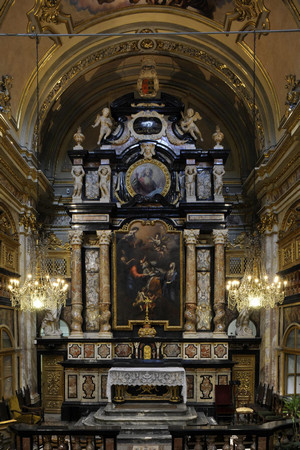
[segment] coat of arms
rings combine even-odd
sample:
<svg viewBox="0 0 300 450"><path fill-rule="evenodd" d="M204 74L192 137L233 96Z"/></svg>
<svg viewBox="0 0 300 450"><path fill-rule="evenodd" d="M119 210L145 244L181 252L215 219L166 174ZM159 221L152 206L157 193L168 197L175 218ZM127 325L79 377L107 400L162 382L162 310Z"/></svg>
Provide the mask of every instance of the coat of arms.
<svg viewBox="0 0 300 450"><path fill-rule="evenodd" d="M156 64L154 60L150 58L144 58L142 62L142 66L137 83L137 90L141 97L146 98L153 98L157 95L159 88L159 82L156 71Z"/></svg>

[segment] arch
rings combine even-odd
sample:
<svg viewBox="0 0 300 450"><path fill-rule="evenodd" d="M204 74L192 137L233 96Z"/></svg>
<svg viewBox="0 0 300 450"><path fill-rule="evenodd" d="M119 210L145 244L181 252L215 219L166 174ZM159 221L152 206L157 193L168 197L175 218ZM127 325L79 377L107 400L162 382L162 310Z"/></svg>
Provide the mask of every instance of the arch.
<svg viewBox="0 0 300 450"><path fill-rule="evenodd" d="M11 236L15 236L17 233L17 228L15 222L11 213L7 206L4 203L0 202L0 232L2 232L7 235Z"/></svg>
<svg viewBox="0 0 300 450"><path fill-rule="evenodd" d="M83 31L90 33L124 33L116 36L103 36L99 38L83 37L61 38L62 45L56 47L44 57L40 64L40 115L44 122L48 115L47 131L60 110L65 112L65 133L57 137L53 150L58 153L65 136L72 137L71 124L78 123L81 113L84 121L94 115L99 106L99 99L109 98L109 93L116 88L128 92L133 90L139 68L139 57L147 53L159 58L162 68L161 83L167 85L171 80L178 91L187 92L194 88L193 95L198 95L198 103L205 103L207 109L218 111L221 117L232 116L228 129L242 115L233 108L229 111L229 104L222 113L222 101L212 99L214 91L206 94L210 77L219 83L219 93L224 87L231 95L233 104L236 97L246 111L245 122L252 120L253 96L253 51L245 44L234 45L235 51L231 49L233 37L202 35L188 34L199 30L199 20L203 31L222 31L222 27L204 17L187 12L184 16L175 8L130 8L124 10L122 17L112 12ZM272 145L276 140L275 126L279 117L279 109L272 84L260 61L256 58L256 67L257 109L256 118L258 134L261 138L260 146L264 147L263 138ZM22 142L31 142L34 130L35 120L36 88L33 75L25 89L18 115L18 123ZM188 33L184 35L146 37L152 43L149 50L146 46L144 37L136 34L140 30L148 26L149 22L156 33ZM102 85L103 79L102 73L114 63L118 70L125 73L126 79L123 86L118 86L118 72L111 71L111 84ZM201 71L205 71L204 79L204 88L200 91L195 80ZM169 56L179 67L176 77L174 68L163 61ZM125 57L132 59L125 71L123 63ZM192 64L194 76L190 78L188 69ZM249 141L249 135L240 137L240 141ZM252 151L246 145L244 156ZM67 102L66 97L72 98L72 102ZM235 126L237 137L239 127ZM127 23L128 14L131 20Z"/></svg>
<svg viewBox="0 0 300 450"><path fill-rule="evenodd" d="M15 388L15 384L16 380L15 375L15 357L16 351L15 346L14 339L10 330L6 325L0 325L0 396L6 399L12 396Z"/></svg>

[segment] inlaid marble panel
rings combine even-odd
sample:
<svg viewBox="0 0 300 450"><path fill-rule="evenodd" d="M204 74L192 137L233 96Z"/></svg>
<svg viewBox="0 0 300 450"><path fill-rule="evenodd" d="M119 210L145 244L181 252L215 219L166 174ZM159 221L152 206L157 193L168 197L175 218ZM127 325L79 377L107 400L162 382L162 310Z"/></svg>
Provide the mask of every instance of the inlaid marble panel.
<svg viewBox="0 0 300 450"><path fill-rule="evenodd" d="M112 348L111 343L105 343L101 344L101 343L96 345L96 358L99 359L111 359L112 355Z"/></svg>
<svg viewBox="0 0 300 450"><path fill-rule="evenodd" d="M186 373L187 391L187 401L196 401L196 394L197 380L197 376L196 371L189 371L189 369Z"/></svg>
<svg viewBox="0 0 300 450"><path fill-rule="evenodd" d="M197 305L198 307L196 316L197 318L197 330L211 330L212 311L211 313L210 293L211 289L210 282L210 272L197 272Z"/></svg>
<svg viewBox="0 0 300 450"><path fill-rule="evenodd" d="M198 359L199 355L199 344L195 343L184 343L183 346L183 355L184 359Z"/></svg>
<svg viewBox="0 0 300 450"><path fill-rule="evenodd" d="M220 343L218 344L214 344L213 347L213 358L218 359L228 359L228 345L226 344Z"/></svg>
<svg viewBox="0 0 300 450"><path fill-rule="evenodd" d="M86 331L99 331L99 249L86 249L85 254L85 262L86 284Z"/></svg>
<svg viewBox="0 0 300 450"><path fill-rule="evenodd" d="M211 177L211 173L207 170L200 170L197 175L197 199L200 200L204 200L210 198L212 194Z"/></svg>
<svg viewBox="0 0 300 450"><path fill-rule="evenodd" d="M74 400L78 398L78 389L77 382L78 375L76 374L68 374L67 377L67 395L66 399L72 399Z"/></svg>
<svg viewBox="0 0 300 450"><path fill-rule="evenodd" d="M198 401L213 401L214 397L214 374L204 374L198 376L198 393L199 393L198 397Z"/></svg>
<svg viewBox="0 0 300 450"><path fill-rule="evenodd" d="M93 199L97 199L99 196L98 174L97 171L88 171L86 174L85 190L86 198L91 200Z"/></svg>
<svg viewBox="0 0 300 450"><path fill-rule="evenodd" d="M200 359L210 359L211 357L211 344L200 344Z"/></svg>
<svg viewBox="0 0 300 450"><path fill-rule="evenodd" d="M83 357L83 344L79 343L72 343L68 344L68 359L82 359Z"/></svg>
<svg viewBox="0 0 300 450"><path fill-rule="evenodd" d="M95 359L96 356L95 351L95 344L91 344L93 343L89 344L84 344L84 358L87 359Z"/></svg>
<svg viewBox="0 0 300 450"><path fill-rule="evenodd" d="M164 358L181 358L182 354L182 350L181 345L180 343L168 343L162 345L162 353Z"/></svg>
<svg viewBox="0 0 300 450"><path fill-rule="evenodd" d="M85 372L81 373L80 378L80 383L81 399L79 399L83 402L93 402L98 401L99 397L98 393L99 391L99 377L97 372L95 371L92 372L88 371L90 372Z"/></svg>
<svg viewBox="0 0 300 450"><path fill-rule="evenodd" d="M197 251L197 255L196 259L197 269L195 270L200 271L209 272L211 268L211 263L210 250L208 249L198 248Z"/></svg>
<svg viewBox="0 0 300 450"><path fill-rule="evenodd" d="M133 353L133 345L130 343L125 343L127 344L119 343L121 344L116 344L114 348L114 356L118 358L131 358L131 357Z"/></svg>

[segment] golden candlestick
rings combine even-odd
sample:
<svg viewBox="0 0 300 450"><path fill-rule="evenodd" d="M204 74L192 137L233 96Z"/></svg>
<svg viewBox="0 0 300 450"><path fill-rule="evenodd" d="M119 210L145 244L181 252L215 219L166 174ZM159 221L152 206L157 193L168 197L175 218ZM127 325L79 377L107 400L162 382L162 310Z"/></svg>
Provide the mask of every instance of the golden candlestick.
<svg viewBox="0 0 300 450"><path fill-rule="evenodd" d="M141 337L153 337L157 334L155 328L151 327L151 323L149 319L149 304L152 303L148 296L144 295L144 297L143 301L145 305L145 317L143 327L141 327L138 331L138 335Z"/></svg>

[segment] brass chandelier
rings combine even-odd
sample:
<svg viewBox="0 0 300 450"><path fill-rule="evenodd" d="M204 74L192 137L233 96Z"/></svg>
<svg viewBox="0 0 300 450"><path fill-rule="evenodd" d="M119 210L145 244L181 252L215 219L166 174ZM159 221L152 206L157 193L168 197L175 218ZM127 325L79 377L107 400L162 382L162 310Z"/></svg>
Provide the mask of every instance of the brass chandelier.
<svg viewBox="0 0 300 450"><path fill-rule="evenodd" d="M45 310L47 309L54 310L66 304L68 285L62 278L52 279L47 268L47 261L45 253L46 246L37 239L30 254L31 261L33 262L33 271L27 275L24 283L20 284L19 279L11 279L9 287L11 294L11 305L24 311L30 311L30 312L41 309Z"/></svg>
<svg viewBox="0 0 300 450"><path fill-rule="evenodd" d="M263 258L260 237L257 232L249 236L248 250L246 254L246 265L244 275L241 281L237 280L231 280L227 282L228 298L228 307L233 310L236 306L238 311L247 310L255 308L274 308L277 303L282 303L285 295L284 291L287 281L282 282L278 276L275 276L273 281L270 281L263 263Z"/></svg>
<svg viewBox="0 0 300 450"><path fill-rule="evenodd" d="M228 307L233 310L236 305L238 311L247 310L254 308L274 308L277 303L282 303L285 296L284 289L287 283L286 281L282 282L276 275L272 283L269 279L263 261L263 255L260 235L255 225L256 211L255 207L256 203L255 183L256 175L254 166L253 181L253 206L252 233L248 235L248 239L246 239L246 262L245 271L242 280L232 280L228 282L226 287L228 291ZM255 143L256 139L256 53L256 34L254 30L253 37L253 129L253 153L256 154L256 147Z"/></svg>
<svg viewBox="0 0 300 450"><path fill-rule="evenodd" d="M29 253L30 257L31 271L26 277L25 281L22 285L17 278L11 279L8 287L11 293L11 305L23 311L33 311L41 309L55 310L66 304L68 285L62 278L52 279L47 268L47 255L48 251L47 244L47 239L43 239L40 225L37 225L36 218L33 218L31 225L31 231L32 245ZM39 39L36 35L36 77L37 83L36 94L37 112L36 135L35 145L37 164L37 176L36 180L37 190L37 202L38 204L39 190L38 188L39 166L39 58L38 51Z"/></svg>

